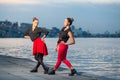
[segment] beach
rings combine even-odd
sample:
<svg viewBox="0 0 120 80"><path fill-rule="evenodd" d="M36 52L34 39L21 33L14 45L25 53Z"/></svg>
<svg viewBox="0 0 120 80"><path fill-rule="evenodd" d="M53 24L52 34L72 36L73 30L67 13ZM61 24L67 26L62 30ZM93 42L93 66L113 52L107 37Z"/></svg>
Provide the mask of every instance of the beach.
<svg viewBox="0 0 120 80"><path fill-rule="evenodd" d="M0 80L113 80L115 79L106 78L102 76L98 76L85 73L80 72L79 71L77 75L73 76L68 76L68 75L70 71L67 69L62 68L58 70L57 70L55 75L52 75L44 74L44 72L41 66L40 65L39 69L37 73L30 73L30 71L34 66L37 63L28 59L22 58L17 58L9 56L6 56L0 55ZM50 65L47 66L51 67Z"/></svg>
<svg viewBox="0 0 120 80"><path fill-rule="evenodd" d="M65 79L66 80L120 80L120 48L119 44L120 42L119 38L75 38L76 42L76 44L71 46L69 46L67 58L72 64L74 68L78 71L78 75L77 75L70 77L67 75L71 72L65 64L61 64L60 68L56 71L56 75L49 75L43 74L44 72L40 65L40 67L38 73L30 73L30 70L33 69L36 64L36 62L33 55L32 54L32 49L31 51L32 46L32 42L28 39L18 38L1 38L0 41L0 80L15 80L16 78L22 80L39 80L61 80ZM48 49L48 51L49 55L44 57L44 63L49 65L49 67L53 67L53 65L55 65L57 58L57 53L54 49L55 45L55 42L58 40L55 38L46 38L45 42L46 42Z"/></svg>

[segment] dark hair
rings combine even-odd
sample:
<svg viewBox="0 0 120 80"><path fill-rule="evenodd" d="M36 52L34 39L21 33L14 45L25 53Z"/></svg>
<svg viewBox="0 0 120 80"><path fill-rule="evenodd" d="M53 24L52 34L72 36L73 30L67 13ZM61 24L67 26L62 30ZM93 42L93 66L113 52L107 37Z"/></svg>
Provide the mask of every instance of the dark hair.
<svg viewBox="0 0 120 80"><path fill-rule="evenodd" d="M33 16L33 21L38 20L39 22L38 18L34 17Z"/></svg>
<svg viewBox="0 0 120 80"><path fill-rule="evenodd" d="M72 18L66 18L70 24L71 25L73 23L74 19Z"/></svg>

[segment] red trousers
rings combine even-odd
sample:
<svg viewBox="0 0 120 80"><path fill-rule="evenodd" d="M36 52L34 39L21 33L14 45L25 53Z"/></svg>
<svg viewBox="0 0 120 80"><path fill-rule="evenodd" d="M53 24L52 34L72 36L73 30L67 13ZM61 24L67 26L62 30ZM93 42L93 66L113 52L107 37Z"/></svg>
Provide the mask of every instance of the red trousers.
<svg viewBox="0 0 120 80"><path fill-rule="evenodd" d="M47 47L45 43L40 39L42 38L38 38L34 40L33 43L33 55L39 54L43 54L44 56L47 55L48 55Z"/></svg>
<svg viewBox="0 0 120 80"><path fill-rule="evenodd" d="M54 67L54 69L58 69L59 65L60 67L61 62L62 62L68 66L70 69L72 67L71 63L66 59L68 47L69 46L62 43L59 43L58 47L59 45L58 50L58 56L56 64Z"/></svg>

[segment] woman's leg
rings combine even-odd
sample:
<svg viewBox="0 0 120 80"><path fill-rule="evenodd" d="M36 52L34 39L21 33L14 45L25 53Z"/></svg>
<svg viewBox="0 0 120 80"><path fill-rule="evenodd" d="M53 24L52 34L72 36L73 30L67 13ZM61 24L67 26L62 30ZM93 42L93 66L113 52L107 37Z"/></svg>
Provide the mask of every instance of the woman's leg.
<svg viewBox="0 0 120 80"><path fill-rule="evenodd" d="M77 72L73 67L70 62L66 59L64 59L63 62L68 66L71 71L72 72L68 75L71 76L75 76L73 75L77 73Z"/></svg>
<svg viewBox="0 0 120 80"><path fill-rule="evenodd" d="M38 62L41 63L42 66L44 70L44 73L47 74L48 73L48 69L50 69L44 64L43 59L43 54L39 53L39 57Z"/></svg>
<svg viewBox="0 0 120 80"><path fill-rule="evenodd" d="M63 59L62 53L63 55L64 51L64 47L60 46L59 47L58 52L57 61L53 69L48 72L49 75L54 75L55 74L55 70L57 70L59 66L60 66Z"/></svg>
<svg viewBox="0 0 120 80"><path fill-rule="evenodd" d="M59 49L58 54L58 56L57 61L54 67L54 70L58 69L58 68L61 64L62 60L61 51Z"/></svg>
<svg viewBox="0 0 120 80"><path fill-rule="evenodd" d="M63 54L63 63L67 65L70 70L72 68L72 64L66 59L68 47L67 46Z"/></svg>
<svg viewBox="0 0 120 80"><path fill-rule="evenodd" d="M63 54L63 62L68 66L71 71L72 72L68 75L71 76L75 76L73 75L77 73L77 72L73 67L71 63L66 59L68 47L67 45L66 48Z"/></svg>
<svg viewBox="0 0 120 80"><path fill-rule="evenodd" d="M34 68L34 69L30 71L32 72L38 72L38 68L40 65L41 64L38 60L38 54L36 54L35 57L34 57L37 62L37 64Z"/></svg>

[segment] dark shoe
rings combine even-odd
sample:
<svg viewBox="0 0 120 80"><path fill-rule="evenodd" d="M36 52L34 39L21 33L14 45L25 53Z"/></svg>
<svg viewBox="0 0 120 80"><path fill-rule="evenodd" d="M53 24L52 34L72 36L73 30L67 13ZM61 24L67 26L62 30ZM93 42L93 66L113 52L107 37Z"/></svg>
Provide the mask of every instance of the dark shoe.
<svg viewBox="0 0 120 80"><path fill-rule="evenodd" d="M36 69L34 69L29 72L38 72L38 70Z"/></svg>
<svg viewBox="0 0 120 80"><path fill-rule="evenodd" d="M68 75L70 76L74 76L75 73L76 75L77 71L74 69L72 69L70 74Z"/></svg>
<svg viewBox="0 0 120 80"><path fill-rule="evenodd" d="M48 74L51 75L55 75L55 70L51 69L53 70L48 71Z"/></svg>
<svg viewBox="0 0 120 80"><path fill-rule="evenodd" d="M48 74L49 68L47 68L44 72L44 74Z"/></svg>

